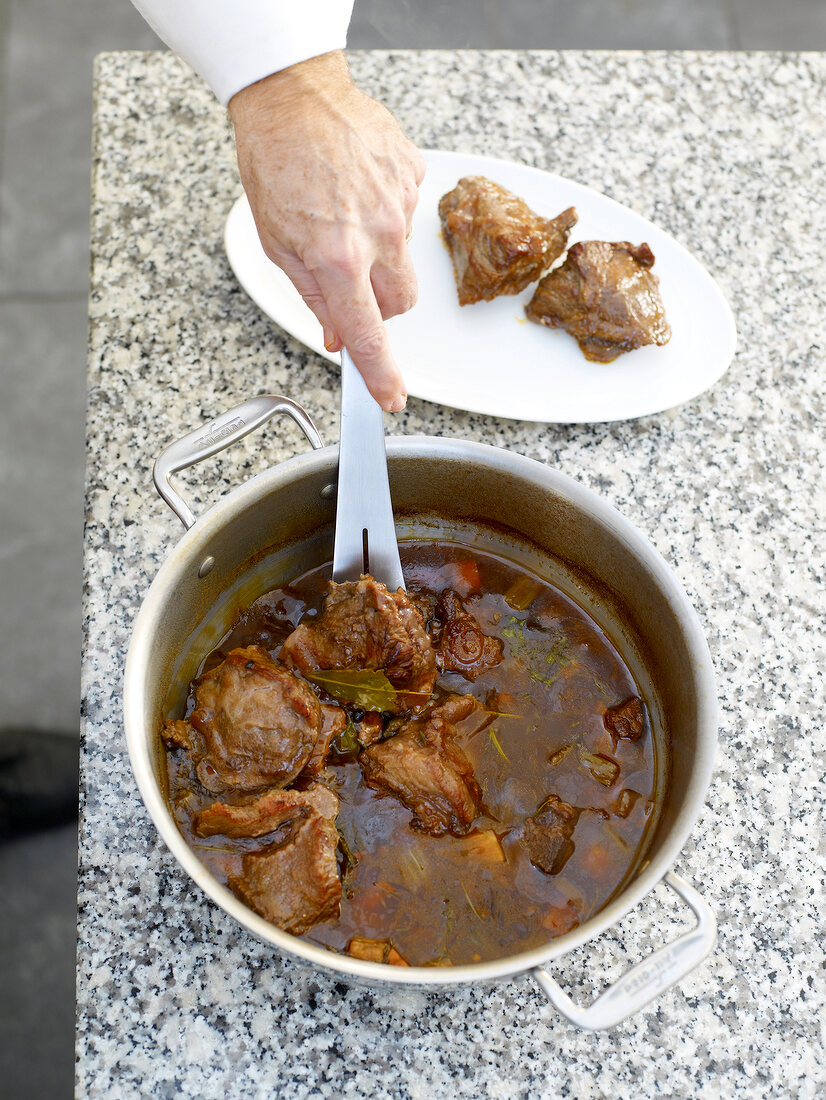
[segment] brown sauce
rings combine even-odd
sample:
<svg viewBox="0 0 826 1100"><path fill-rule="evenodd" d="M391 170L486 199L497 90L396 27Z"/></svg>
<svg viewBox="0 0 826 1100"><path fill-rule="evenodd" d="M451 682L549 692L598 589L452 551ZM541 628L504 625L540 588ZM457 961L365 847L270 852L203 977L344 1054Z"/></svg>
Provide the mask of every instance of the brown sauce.
<svg viewBox="0 0 826 1100"><path fill-rule="evenodd" d="M602 908L639 863L654 815L657 760L647 706L642 734L635 741L616 737L605 727L605 711L632 696L646 698L611 640L579 606L547 581L496 555L446 542L402 542L401 552L408 592L437 595L448 587L457 591L486 633L504 642L504 660L471 683L457 673L441 673L436 691L472 694L497 716L481 730L477 719L460 722L458 742L472 764L483 797L483 811L467 837L431 836L411 829L411 812L395 798L366 787L357 761L328 766L321 777L342 800L336 823L341 838L340 857L344 887L339 919L316 924L303 938L343 953L354 936L388 942L409 965L459 965L501 958L536 947L582 923ZM235 647L258 644L277 658L283 640L302 618L319 613L330 572L328 564L264 595L246 610L199 670L205 673ZM193 849L220 881L237 872L243 853L261 847L262 841L195 836L190 815L216 800L195 781L184 753L167 753L170 799L178 826ZM572 836L573 851L558 874L547 874L533 865L519 836L522 823L552 794L580 810Z"/></svg>

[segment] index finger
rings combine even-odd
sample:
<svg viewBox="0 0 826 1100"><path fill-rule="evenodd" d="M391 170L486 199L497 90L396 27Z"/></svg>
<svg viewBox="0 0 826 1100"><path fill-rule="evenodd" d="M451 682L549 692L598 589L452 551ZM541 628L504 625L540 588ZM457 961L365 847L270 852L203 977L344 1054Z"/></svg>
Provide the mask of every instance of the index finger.
<svg viewBox="0 0 826 1100"><path fill-rule="evenodd" d="M368 271L364 269L354 276L339 270L316 270L315 276L326 303L329 318L332 326L362 375L371 394L385 411L396 412L404 408L406 395L403 378L390 349L389 340Z"/></svg>

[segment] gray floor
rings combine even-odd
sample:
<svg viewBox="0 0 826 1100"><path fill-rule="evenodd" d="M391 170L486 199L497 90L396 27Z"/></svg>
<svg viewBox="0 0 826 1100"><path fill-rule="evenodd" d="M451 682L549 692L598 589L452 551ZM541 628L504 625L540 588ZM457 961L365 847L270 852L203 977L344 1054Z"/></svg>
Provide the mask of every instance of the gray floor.
<svg viewBox="0 0 826 1100"><path fill-rule="evenodd" d="M157 40L125 0L0 0L0 395L3 425L0 434L0 655L2 724L60 730L76 738L79 698L80 597L88 238L88 196L92 57L100 50L157 48ZM820 0L656 0L357 0L350 38L352 47L438 47L826 49L826 2ZM72 1078L75 829L69 826L5 844L0 850L0 985L6 994L0 1004L0 1097L71 1096Z"/></svg>

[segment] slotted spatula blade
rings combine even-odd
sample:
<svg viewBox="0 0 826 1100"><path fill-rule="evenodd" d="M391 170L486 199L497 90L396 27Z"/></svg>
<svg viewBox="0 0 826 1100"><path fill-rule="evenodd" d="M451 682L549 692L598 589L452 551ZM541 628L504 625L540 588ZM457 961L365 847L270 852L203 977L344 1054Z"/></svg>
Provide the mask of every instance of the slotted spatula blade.
<svg viewBox="0 0 826 1100"><path fill-rule="evenodd" d="M341 413L337 503L333 566L333 579L337 582L358 580L362 573L368 573L394 591L404 586L393 516L387 468L382 409L369 393L362 377L345 348L341 354Z"/></svg>

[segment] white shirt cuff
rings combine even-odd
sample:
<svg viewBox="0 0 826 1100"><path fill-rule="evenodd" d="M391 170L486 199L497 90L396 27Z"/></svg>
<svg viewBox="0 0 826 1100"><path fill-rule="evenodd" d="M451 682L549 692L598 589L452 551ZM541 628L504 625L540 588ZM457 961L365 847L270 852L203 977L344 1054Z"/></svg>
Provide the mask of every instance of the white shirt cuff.
<svg viewBox="0 0 826 1100"><path fill-rule="evenodd" d="M271 74L312 57L345 47L353 0L133 0L134 4L161 39L203 77L224 106L241 89Z"/></svg>

